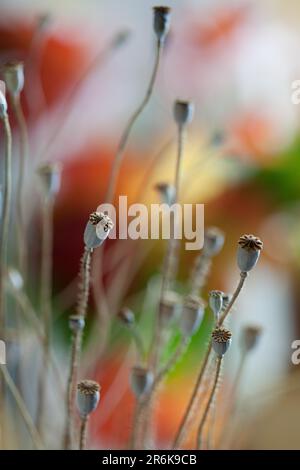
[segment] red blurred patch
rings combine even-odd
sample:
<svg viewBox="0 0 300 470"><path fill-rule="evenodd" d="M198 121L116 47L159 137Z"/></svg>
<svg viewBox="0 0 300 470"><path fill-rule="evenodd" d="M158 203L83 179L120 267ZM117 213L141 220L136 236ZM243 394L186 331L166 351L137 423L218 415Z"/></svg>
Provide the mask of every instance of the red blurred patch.
<svg viewBox="0 0 300 470"><path fill-rule="evenodd" d="M191 37L195 46L205 49L208 49L216 46L221 42L230 39L233 35L243 23L247 16L247 11L245 7L234 8L230 8L220 8L213 13L207 20L207 22L195 25L192 30Z"/></svg>

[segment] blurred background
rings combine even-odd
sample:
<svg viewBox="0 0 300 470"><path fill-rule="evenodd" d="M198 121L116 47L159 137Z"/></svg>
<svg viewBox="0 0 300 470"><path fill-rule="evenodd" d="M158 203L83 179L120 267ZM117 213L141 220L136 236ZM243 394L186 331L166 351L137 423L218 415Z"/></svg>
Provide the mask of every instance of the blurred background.
<svg viewBox="0 0 300 470"><path fill-rule="evenodd" d="M253 324L263 327L261 341L246 362L239 387L238 402L245 435L243 442L235 445L245 448L300 448L299 410L300 392L300 367L291 363L292 342L300 337L300 139L299 132L300 106L292 103L292 82L300 78L300 5L298 1L256 0L176 0L162 2L172 8L172 23L151 101L132 132L118 181L117 194L127 194L130 202L160 202L153 186L160 181L173 182L176 153L176 128L171 117L174 99L191 99L195 104L195 116L186 136L182 178L182 202L205 203L205 226L218 226L226 235L224 248L215 260L203 296L213 288L232 293L239 275L235 257L238 237L244 233L254 233L264 241L263 253L236 305L230 325L234 336L232 347L225 361L224 388L229 390L236 374L240 356L239 333L244 325ZM53 261L53 296L54 348L60 361L67 366L69 341L67 319L76 302L76 277L83 246L82 234L89 214L103 201L113 157L123 128L145 92L154 61L155 39L152 28L152 1L144 0L0 1L0 65L15 59L24 61L26 81L22 99L29 131L30 159L26 172L26 217L30 243L30 294L33 304L37 303L40 251L40 201L36 170L41 163L59 161L63 163L62 186L55 205ZM129 435L133 404L128 378L134 359L130 336L114 318L124 304L136 313L146 344L150 343L151 327L159 292L159 274L166 245L164 241L133 241L115 240L105 246L104 283L107 294L109 318L98 318L92 297L90 304L83 367L86 375L98 379L102 387L102 401L92 421L91 448L124 448ZM160 394L156 414L156 435L158 446L169 446L193 387L212 319L207 311L205 319L184 357L171 374ZM23 380L29 406L33 411L35 391L30 388L39 360L31 333L25 331L22 340ZM53 393L49 395L49 436L57 446L53 432L64 417ZM178 287L182 292L196 253L181 251ZM13 131L16 137L12 153L18 154L18 131L12 119ZM61 411L53 418L54 405Z"/></svg>

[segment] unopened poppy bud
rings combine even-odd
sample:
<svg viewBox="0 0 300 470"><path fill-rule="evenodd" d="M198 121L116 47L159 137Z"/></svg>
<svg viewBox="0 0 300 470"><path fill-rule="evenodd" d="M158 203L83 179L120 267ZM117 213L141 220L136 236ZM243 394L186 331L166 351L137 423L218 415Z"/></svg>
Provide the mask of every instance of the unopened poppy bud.
<svg viewBox="0 0 300 470"><path fill-rule="evenodd" d="M155 189L159 192L162 202L168 204L168 205L172 205L175 199L175 187L172 185L167 183L161 182L162 183L158 183L155 185Z"/></svg>
<svg viewBox="0 0 300 470"><path fill-rule="evenodd" d="M158 7L158 6L153 8L154 15L153 24L154 30L158 39L158 40L163 41L165 38L169 30L170 26L170 13L171 9L168 7L162 6Z"/></svg>
<svg viewBox="0 0 300 470"><path fill-rule="evenodd" d="M241 236L238 242L238 246L237 259L238 266L241 272L247 272L253 269L257 262L260 255L260 251L262 250L263 246L263 242L257 237L253 235L246 235Z"/></svg>
<svg viewBox="0 0 300 470"><path fill-rule="evenodd" d="M230 346L231 342L231 336L232 336L230 331L224 328L220 328L218 327L213 330L212 335L212 346L216 354L220 357L224 356Z"/></svg>
<svg viewBox="0 0 300 470"><path fill-rule="evenodd" d="M215 318L218 319L218 318L223 306L223 297L224 293L221 291L217 290L213 290L209 292L209 305L214 314Z"/></svg>
<svg viewBox="0 0 300 470"><path fill-rule="evenodd" d="M126 326L130 327L131 326L135 323L135 316L133 312L128 308L124 307L118 312L117 316L120 322Z"/></svg>
<svg viewBox="0 0 300 470"><path fill-rule="evenodd" d="M176 100L174 106L174 117L175 121L179 126L183 126L191 122L193 118L194 111L194 107L193 103L186 101L182 101Z"/></svg>
<svg viewBox="0 0 300 470"><path fill-rule="evenodd" d="M79 413L83 418L88 416L90 414L97 408L100 398L100 385L96 382L92 380L84 380L79 382L77 386L77 405Z"/></svg>
<svg viewBox="0 0 300 470"><path fill-rule="evenodd" d="M176 319L178 312L179 314L180 299L179 295L174 292L170 291L167 291L164 295L160 302L159 307L159 312L160 318L162 322L165 325L171 323L172 321Z"/></svg>
<svg viewBox="0 0 300 470"><path fill-rule="evenodd" d="M39 167L37 172L40 178L42 184L42 188L48 198L54 198L58 193L60 189L61 184L62 164L59 162L52 163L48 163Z"/></svg>
<svg viewBox="0 0 300 470"><path fill-rule="evenodd" d="M113 222L106 214L96 211L89 216L89 220L86 226L84 234L84 242L87 248L92 249L99 247L105 240L108 236L110 231L113 227Z"/></svg>
<svg viewBox="0 0 300 470"><path fill-rule="evenodd" d="M261 327L253 326L247 326L243 329L242 334L242 346L244 350L249 351L255 348L259 340L262 333L262 329Z"/></svg>
<svg viewBox="0 0 300 470"><path fill-rule="evenodd" d="M7 103L5 93L5 84L4 82L0 80L0 119L2 119L7 116Z"/></svg>
<svg viewBox="0 0 300 470"><path fill-rule="evenodd" d="M204 242L203 251L206 255L211 257L216 255L220 252L223 247L224 243L224 238L225 240L224 234L222 231L215 227L210 227L205 230L204 237Z"/></svg>
<svg viewBox="0 0 300 470"><path fill-rule="evenodd" d="M7 89L11 95L16 96L20 94L23 89L24 85L24 66L23 62L12 62L4 65L2 71L3 69L3 74Z"/></svg>
<svg viewBox="0 0 300 470"><path fill-rule="evenodd" d="M198 297L193 295L190 295L186 297L183 305L182 310L180 321L180 327L182 334L188 337L193 335L197 330L201 323L204 315L204 304L202 300Z"/></svg>
<svg viewBox="0 0 300 470"><path fill-rule="evenodd" d="M137 366L132 368L131 375L131 384L132 390L136 397L139 398L150 390L154 380L154 377L152 372L142 367Z"/></svg>
<svg viewBox="0 0 300 470"><path fill-rule="evenodd" d="M83 316L77 315L71 315L69 318L69 327L72 332L75 333L83 330L85 326L85 320Z"/></svg>

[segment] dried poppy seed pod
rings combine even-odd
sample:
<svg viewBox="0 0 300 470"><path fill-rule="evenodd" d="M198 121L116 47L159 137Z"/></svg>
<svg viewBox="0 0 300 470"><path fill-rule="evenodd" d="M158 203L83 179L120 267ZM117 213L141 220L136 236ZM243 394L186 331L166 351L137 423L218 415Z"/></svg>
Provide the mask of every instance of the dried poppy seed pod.
<svg viewBox="0 0 300 470"><path fill-rule="evenodd" d="M20 95L20 94L23 89L24 85L24 66L23 62L13 62L3 65L3 74L7 89L11 95L16 96Z"/></svg>
<svg viewBox="0 0 300 470"><path fill-rule="evenodd" d="M84 380L79 382L77 386L77 405L79 413L83 418L88 416L90 414L97 408L100 398L100 385L96 382L92 380Z"/></svg>
<svg viewBox="0 0 300 470"><path fill-rule="evenodd" d="M215 227L210 227L205 230L204 237L204 243L203 250L204 254L210 257L217 255L221 250L223 248L225 237L224 238L224 233L219 229Z"/></svg>
<svg viewBox="0 0 300 470"><path fill-rule="evenodd" d="M218 318L223 306L223 299L224 293L221 291L217 290L213 290L209 292L209 305L214 314L215 318L218 319Z"/></svg>
<svg viewBox="0 0 300 470"><path fill-rule="evenodd" d="M108 236L110 231L113 227L113 223L111 219L104 213L96 211L89 215L89 220L86 226L84 233L84 242L87 248L92 249L99 247L105 240ZM99 223L101 225L98 227Z"/></svg>
<svg viewBox="0 0 300 470"><path fill-rule="evenodd" d="M223 303L222 310L224 310L229 304L232 298L232 294L227 293L223 293Z"/></svg>
<svg viewBox="0 0 300 470"><path fill-rule="evenodd" d="M60 162L55 162L53 163L48 163L43 165L38 168L37 172L40 177L40 182L41 180L43 190L45 193L46 197L50 198L54 198L59 192L61 183L62 165Z"/></svg>
<svg viewBox="0 0 300 470"><path fill-rule="evenodd" d="M8 109L5 93L5 84L4 82L0 80L0 119L4 119L7 115L7 107Z"/></svg>
<svg viewBox="0 0 300 470"><path fill-rule="evenodd" d="M193 335L197 330L201 323L204 315L204 303L198 296L190 295L186 297L186 298L182 307L182 311L180 321L180 327L182 334L188 337Z"/></svg>
<svg viewBox="0 0 300 470"><path fill-rule="evenodd" d="M167 291L164 295L159 304L159 313L160 319L163 325L166 325L170 323L176 319L177 315L179 312L180 301L180 297L179 295L172 291Z"/></svg>
<svg viewBox="0 0 300 470"><path fill-rule="evenodd" d="M167 35L170 28L170 13L171 9L168 7L162 6L158 6L153 8L154 16L153 20L153 24L154 30L159 41L164 41Z"/></svg>
<svg viewBox="0 0 300 470"><path fill-rule="evenodd" d="M238 246L237 259L238 266L241 272L248 272L253 269L257 262L260 255L260 251L262 250L263 246L263 242L257 237L253 235L249 234L250 235L244 234L246 235L241 236L238 242Z"/></svg>
<svg viewBox="0 0 300 470"><path fill-rule="evenodd" d="M153 373L150 371L142 367L137 366L132 368L131 375L131 387L133 392L137 398L140 398L141 396L149 391L153 383L154 379Z"/></svg>
<svg viewBox="0 0 300 470"><path fill-rule="evenodd" d="M69 327L72 332L75 333L84 329L85 325L85 320L83 316L77 315L70 315L69 320Z"/></svg>
<svg viewBox="0 0 300 470"><path fill-rule="evenodd" d="M212 335L212 346L215 352L218 356L219 357L223 357L224 355L227 351L230 346L231 342L231 336L232 336L230 331L224 328L220 328L218 327L213 330Z"/></svg>
<svg viewBox="0 0 300 470"><path fill-rule="evenodd" d="M174 105L174 117L175 121L179 126L183 126L191 122L193 118L194 111L194 107L193 103L187 101L183 101L177 100Z"/></svg>
<svg viewBox="0 0 300 470"><path fill-rule="evenodd" d="M257 326L247 326L243 329L242 334L242 348L246 351L248 352L256 347L262 333L262 328Z"/></svg>
<svg viewBox="0 0 300 470"><path fill-rule="evenodd" d="M110 231L113 229L114 225L110 217L107 215L103 213L99 213L100 215L100 221L97 223L96 228L96 233L98 237L98 238L102 240L102 243L108 236Z"/></svg>
<svg viewBox="0 0 300 470"><path fill-rule="evenodd" d="M175 197L175 186L167 183L161 182L162 183L157 183L154 187L158 192L160 195L162 202L171 205L174 203Z"/></svg>
<svg viewBox="0 0 300 470"><path fill-rule="evenodd" d="M120 322L126 326L128 327L132 326L135 322L135 316L133 312L129 308L125 307L124 307L118 312L117 316Z"/></svg>

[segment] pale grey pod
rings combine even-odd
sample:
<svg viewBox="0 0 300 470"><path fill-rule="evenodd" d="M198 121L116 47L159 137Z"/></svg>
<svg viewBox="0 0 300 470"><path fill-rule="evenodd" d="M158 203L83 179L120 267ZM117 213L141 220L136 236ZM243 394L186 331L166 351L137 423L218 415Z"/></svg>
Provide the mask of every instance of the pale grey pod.
<svg viewBox="0 0 300 470"><path fill-rule="evenodd" d="M238 266L241 272L248 272L254 268L258 260L260 255L260 251L256 250L252 250L246 249L240 246L238 248L237 256L237 260Z"/></svg>
<svg viewBox="0 0 300 470"><path fill-rule="evenodd" d="M177 317L179 313L180 301L180 296L174 292L172 291L167 291L164 295L162 299L159 304L159 309L160 321L161 319L163 325L165 325L169 324L174 321Z"/></svg>
<svg viewBox="0 0 300 470"><path fill-rule="evenodd" d="M154 7L153 10L154 14L153 23L153 27L157 37L160 41L163 41L169 31L171 22L170 19L170 8L161 6L162 7Z"/></svg>
<svg viewBox="0 0 300 470"><path fill-rule="evenodd" d="M77 405L79 413L82 417L86 417L90 414L97 408L100 398L100 387L98 383L91 380L82 380L77 386Z"/></svg>
<svg viewBox="0 0 300 470"><path fill-rule="evenodd" d="M212 347L215 352L218 356L219 357L223 357L229 348L231 344L231 336L232 336L230 331L224 328L216 327L212 333Z"/></svg>
<svg viewBox="0 0 300 470"><path fill-rule="evenodd" d="M60 190L61 182L62 165L59 161L54 163L48 163L39 167L37 171L41 181L43 190L44 190L46 197L52 198L56 196Z"/></svg>
<svg viewBox="0 0 300 470"><path fill-rule="evenodd" d="M108 236L114 225L111 219L107 215L103 213L99 213L100 219L96 226L96 233L99 239L103 242L105 241Z"/></svg>
<svg viewBox="0 0 300 470"><path fill-rule="evenodd" d="M174 118L176 123L181 126L185 125L191 122L193 118L194 111L194 107L193 103L186 101L182 101L176 100L174 106Z"/></svg>
<svg viewBox="0 0 300 470"><path fill-rule="evenodd" d="M75 333L76 332L81 331L84 329L85 325L85 321L84 317L77 315L71 315L69 318L69 327L71 331Z"/></svg>
<svg viewBox="0 0 300 470"><path fill-rule="evenodd" d="M3 73L5 82L8 90L12 95L17 96L20 94L23 89L24 85L24 64L21 62L16 62L14 63L8 63L3 66Z"/></svg>
<svg viewBox="0 0 300 470"><path fill-rule="evenodd" d="M2 119L7 116L7 107L8 109L5 93L5 84L4 82L0 80L0 118Z"/></svg>
<svg viewBox="0 0 300 470"><path fill-rule="evenodd" d="M182 307L182 311L180 319L180 329L183 335L190 337L196 332L200 325L202 321L204 314L204 305L202 301L199 297L195 296L188 296L185 301Z"/></svg>
<svg viewBox="0 0 300 470"><path fill-rule="evenodd" d="M89 221L88 220L84 233L84 242L86 247L90 249L93 249L98 247L105 241L100 239L99 239L96 232L96 226Z"/></svg>
<svg viewBox="0 0 300 470"><path fill-rule="evenodd" d="M133 392L137 398L139 398L150 390L154 380L154 377L152 372L142 367L138 366L132 368L131 375L131 387Z"/></svg>
<svg viewBox="0 0 300 470"><path fill-rule="evenodd" d="M14 268L10 267L8 269L8 277L11 284L15 290L22 290L24 283L23 278L20 272Z"/></svg>
<svg viewBox="0 0 300 470"><path fill-rule="evenodd" d="M126 326L130 327L130 326L134 325L135 321L135 316L131 309L124 307L118 312L117 316L121 323L122 323Z"/></svg>
<svg viewBox="0 0 300 470"><path fill-rule="evenodd" d="M249 351L255 348L261 336L262 332L262 328L257 326L248 326L243 329L242 334L242 347L247 351Z"/></svg>
<svg viewBox="0 0 300 470"><path fill-rule="evenodd" d="M214 315L216 319L218 318L223 306L223 299L224 293L221 291L215 290L213 290L209 292L209 305L214 314Z"/></svg>
<svg viewBox="0 0 300 470"><path fill-rule="evenodd" d="M217 342L213 340L212 345L213 348L216 354L220 357L224 356L227 351L229 348L231 343L231 339L225 342Z"/></svg>
<svg viewBox="0 0 300 470"><path fill-rule="evenodd" d="M223 247L225 238L223 232L217 228L215 227L210 227L205 230L204 237L204 243L203 250L206 255L211 257L216 255L220 252Z"/></svg>

